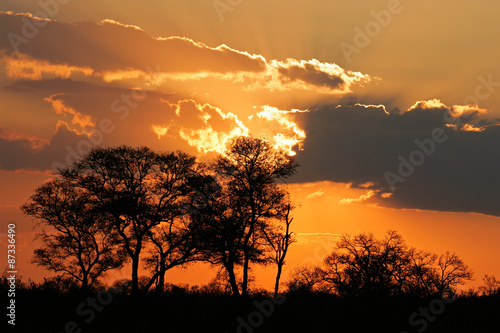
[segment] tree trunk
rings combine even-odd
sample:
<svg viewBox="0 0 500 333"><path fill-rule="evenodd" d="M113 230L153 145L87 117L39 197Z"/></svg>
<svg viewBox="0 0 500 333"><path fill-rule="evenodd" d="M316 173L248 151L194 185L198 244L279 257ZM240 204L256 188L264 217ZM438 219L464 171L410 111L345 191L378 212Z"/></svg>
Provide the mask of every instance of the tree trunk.
<svg viewBox="0 0 500 333"><path fill-rule="evenodd" d="M228 273L230 285L234 296L239 297L240 295L239 289L237 284L233 266L225 266Z"/></svg>
<svg viewBox="0 0 500 333"><path fill-rule="evenodd" d="M164 290L165 278L166 269L165 268L165 264L163 261L163 257L160 264L159 273L158 271L159 275L158 282L156 288L156 292L159 296L160 295L162 294Z"/></svg>
<svg viewBox="0 0 500 333"><path fill-rule="evenodd" d="M138 295L139 289L138 279L139 261L139 257L137 253L133 258L132 256L132 294L134 295Z"/></svg>
<svg viewBox="0 0 500 333"><path fill-rule="evenodd" d="M282 270L283 263L278 263L277 273L275 282L274 297L277 297L279 292L279 286L280 278Z"/></svg>
<svg viewBox="0 0 500 333"><path fill-rule="evenodd" d="M249 243L251 238L253 234L254 228L256 221L255 217L253 215L252 219L252 223L249 229L248 233L245 237L244 244L244 257L243 274L242 289L242 293L241 291L242 296L247 296L248 294L248 276L250 256L251 248L254 245L250 246ZM254 211L253 204L252 206L252 211ZM256 214L251 214L254 215Z"/></svg>
<svg viewBox="0 0 500 333"><path fill-rule="evenodd" d="M84 271L83 276L81 283L81 289L83 293L87 292L90 288L89 289L88 273Z"/></svg>
<svg viewBox="0 0 500 333"><path fill-rule="evenodd" d="M243 268L243 273L242 290L241 292L242 296L247 296L248 294L248 279L249 259L249 254L248 256L245 252L245 256Z"/></svg>

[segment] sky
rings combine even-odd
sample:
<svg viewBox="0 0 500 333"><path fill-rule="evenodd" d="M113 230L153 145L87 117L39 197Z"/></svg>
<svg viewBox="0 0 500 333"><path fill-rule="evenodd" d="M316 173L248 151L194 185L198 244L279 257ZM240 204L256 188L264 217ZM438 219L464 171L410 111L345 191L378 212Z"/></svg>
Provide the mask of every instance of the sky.
<svg viewBox="0 0 500 333"><path fill-rule="evenodd" d="M53 169L69 165L94 146L143 145L162 151L182 150L206 161L214 156L233 135L249 135L264 138L294 155L300 166L296 175L289 180L288 188L296 205L293 227L297 240L291 247L284 274L303 264L319 264L341 234L372 232L379 238L389 229L397 229L409 245L439 253L454 251L475 271L475 285L479 285L484 274L500 276L498 238L500 234L499 175L500 159L500 50L497 41L500 24L496 16L500 7L498 1L430 0L341 1L303 0L274 1L214 0L166 1L66 0L15 1L3 0L0 4L0 176L0 247L6 248L7 223L16 223L18 246L18 269L23 277L38 280L49 273L29 262L37 244L33 221L18 210L40 184L52 176ZM214 270L203 264L167 273L170 282L208 283ZM260 286L272 288L272 269L256 270Z"/></svg>

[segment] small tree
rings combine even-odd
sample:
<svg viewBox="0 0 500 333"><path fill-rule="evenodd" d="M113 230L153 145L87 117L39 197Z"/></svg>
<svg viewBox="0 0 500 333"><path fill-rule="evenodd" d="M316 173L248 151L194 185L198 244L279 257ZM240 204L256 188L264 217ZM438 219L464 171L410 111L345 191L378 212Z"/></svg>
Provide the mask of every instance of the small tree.
<svg viewBox="0 0 500 333"><path fill-rule="evenodd" d="M290 228L293 218L290 218L290 214L292 207L289 202L287 209L284 219L284 226L279 226L275 229L279 230L272 230L268 231L264 229L263 231L266 238L275 255L273 259L277 267L276 280L275 278L274 296L277 297L279 293L280 277L281 279L282 269L285 263L286 254L287 254L289 246L294 242ZM280 227L281 231L277 228Z"/></svg>
<svg viewBox="0 0 500 333"><path fill-rule="evenodd" d="M36 236L42 240L43 246L35 250L33 262L57 273L62 273L62 277L69 276L80 283L82 289L86 289L94 285L98 279L108 271L122 266L125 261L125 257L119 246L117 233L110 226L109 222L110 216L101 210L86 192L72 186L69 182L62 179L51 180L39 187L31 197L29 202L21 207L25 214L35 217L38 227L42 229Z"/></svg>
<svg viewBox="0 0 500 333"><path fill-rule="evenodd" d="M496 276L491 276L487 274L485 274L482 280L483 280L483 285L479 287L479 291L481 295L486 296L498 294L500 293L500 281L499 281L494 277Z"/></svg>

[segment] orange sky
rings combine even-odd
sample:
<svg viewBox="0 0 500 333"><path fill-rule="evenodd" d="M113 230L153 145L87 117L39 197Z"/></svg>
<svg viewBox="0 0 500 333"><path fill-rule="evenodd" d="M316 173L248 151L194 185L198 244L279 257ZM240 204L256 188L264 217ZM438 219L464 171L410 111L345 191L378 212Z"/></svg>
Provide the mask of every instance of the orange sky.
<svg viewBox="0 0 500 333"><path fill-rule="evenodd" d="M496 17L500 4L463 1L306 1L269 2L258 0L237 2L192 0L188 2L126 1L47 2L53 6L7 0L0 3L0 143L0 246L5 249L7 224L13 221L18 225L18 263L21 276L38 280L47 273L29 263L34 248L32 222L18 210L37 186L50 177L52 168L67 164L94 145L147 145L157 150L183 150L205 160L218 151L231 136L245 134L263 137L296 153L301 166L288 188L299 206L295 211L294 230L298 241L291 248L285 273L295 266L327 254L322 244L344 233L374 232L380 238L389 228L398 230L409 245L437 252L456 251L474 271L477 285L485 273L500 276L498 238L500 231L498 196L500 157L499 109L500 93L499 50L496 40L500 25ZM166 273L171 282L207 283L206 268L195 267ZM391 185L386 173L401 177L401 159L420 158L423 163ZM267 288L272 288L272 269L258 270L258 283ZM442 133L443 142L437 142L432 133ZM427 142L427 151L415 142Z"/></svg>

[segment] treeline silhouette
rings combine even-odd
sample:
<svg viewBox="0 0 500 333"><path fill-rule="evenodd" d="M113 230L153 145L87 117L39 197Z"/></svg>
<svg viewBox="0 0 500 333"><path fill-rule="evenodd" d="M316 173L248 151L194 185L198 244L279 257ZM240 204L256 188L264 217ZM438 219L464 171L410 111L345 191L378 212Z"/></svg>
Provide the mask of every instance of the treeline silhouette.
<svg viewBox="0 0 500 333"><path fill-rule="evenodd" d="M116 281L112 287L98 285L84 292L74 279L60 277L46 278L40 283L17 280L16 285L16 332L107 332L150 332L159 330L173 332L284 332L451 332L455 333L484 332L495 332L500 323L500 288L497 281L493 284L487 283L478 290L474 289L459 293L450 299L440 295L419 297L415 295L371 296L367 294L356 296L339 295L323 290L296 289L292 287L279 295L278 301L274 302L273 293L261 290L254 290L244 299L234 297L223 279L215 279L205 286L174 285L165 283L161 296L154 291L135 297L131 295L132 288L131 280ZM5 275L0 280L0 293L7 293L10 283Z"/></svg>
<svg viewBox="0 0 500 333"><path fill-rule="evenodd" d="M455 253L449 252L439 255L408 246L396 231L390 231L379 240L373 234L343 235L331 248L331 252L319 265L294 268L280 293L282 270L289 247L295 241L291 230L293 205L286 188L279 183L296 172L297 165L286 151L273 147L266 141L249 137L240 137L232 140L224 154L219 154L210 163L202 163L182 152L159 153L146 148L119 147L95 148L74 164L58 171L54 178L37 188L22 210L35 220L42 246L34 250L33 262L58 275L38 283L18 280L16 284L17 332L149 332L160 329L175 332L487 332L500 324L500 282L491 276L484 276L484 285L477 289L460 290L459 286L472 279L474 273ZM172 285L165 280L165 272L175 267L187 265L193 262L205 262L214 266L219 274L205 286ZM253 288L251 270L256 265L275 265L276 279L272 291ZM108 286L102 284L102 277L128 264L131 268L131 277ZM11 282L5 273L0 280L0 292L6 292ZM139 276L141 266L149 274Z"/></svg>

